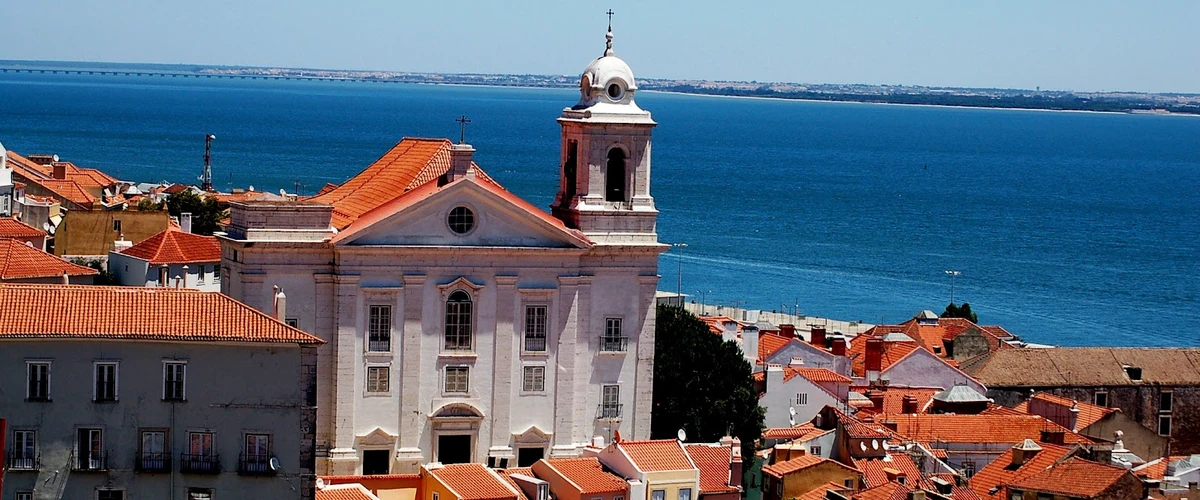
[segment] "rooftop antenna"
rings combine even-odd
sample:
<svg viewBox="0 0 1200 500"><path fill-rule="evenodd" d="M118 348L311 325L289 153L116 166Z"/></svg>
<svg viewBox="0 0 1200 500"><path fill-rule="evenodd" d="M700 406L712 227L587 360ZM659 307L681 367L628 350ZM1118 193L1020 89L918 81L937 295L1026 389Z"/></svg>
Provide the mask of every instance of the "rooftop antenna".
<svg viewBox="0 0 1200 500"><path fill-rule="evenodd" d="M465 128L467 124L471 123L471 120L464 115L463 115L458 118L455 121L460 124L460 139L459 144L465 144Z"/></svg>
<svg viewBox="0 0 1200 500"><path fill-rule="evenodd" d="M217 137L212 134L206 134L205 141L204 169L201 177L202 185L202 190L209 192L213 190L212 185L212 176L210 163L211 149L211 141Z"/></svg>

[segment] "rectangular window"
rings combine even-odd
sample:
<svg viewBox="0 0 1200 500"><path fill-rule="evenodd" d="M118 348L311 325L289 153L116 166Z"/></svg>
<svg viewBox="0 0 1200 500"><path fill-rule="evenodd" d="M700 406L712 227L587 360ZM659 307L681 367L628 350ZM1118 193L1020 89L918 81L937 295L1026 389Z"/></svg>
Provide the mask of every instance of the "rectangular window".
<svg viewBox="0 0 1200 500"><path fill-rule="evenodd" d="M75 451L76 457L75 470L105 470L104 451L103 430L98 428L81 428L77 430L77 438Z"/></svg>
<svg viewBox="0 0 1200 500"><path fill-rule="evenodd" d="M600 412L601 418L617 418L621 416L620 391L619 385L604 385L602 388L602 396Z"/></svg>
<svg viewBox="0 0 1200 500"><path fill-rule="evenodd" d="M651 500L665 500L665 490L653 490Z"/></svg>
<svg viewBox="0 0 1200 500"><path fill-rule="evenodd" d="M525 323L525 331L524 338L526 351L535 352L541 352L546 350L547 326L547 319L548 315L546 305L526 306Z"/></svg>
<svg viewBox="0 0 1200 500"><path fill-rule="evenodd" d="M855 486L855 480L853 479L845 479L843 483L843 486L847 488L854 488Z"/></svg>
<svg viewBox="0 0 1200 500"><path fill-rule="evenodd" d="M118 373L118 364L115 362L95 362L94 368L93 401L98 402L112 402L117 401Z"/></svg>
<svg viewBox="0 0 1200 500"><path fill-rule="evenodd" d="M367 368L367 392L380 393L385 393L389 391L390 373L389 367L383 366L372 366Z"/></svg>
<svg viewBox="0 0 1200 500"><path fill-rule="evenodd" d="M379 352L386 352L390 351L391 331L391 307L387 305L370 305L369 310L368 337L368 351Z"/></svg>
<svg viewBox="0 0 1200 500"><path fill-rule="evenodd" d="M188 488L188 493L187 500L212 500L213 490L205 488Z"/></svg>
<svg viewBox="0 0 1200 500"><path fill-rule="evenodd" d="M692 492L691 488L680 488L678 492L678 500L691 500L691 492Z"/></svg>
<svg viewBox="0 0 1200 500"><path fill-rule="evenodd" d="M545 366L525 366L523 369L524 373L523 378L523 391L530 392L539 392L544 391Z"/></svg>
<svg viewBox="0 0 1200 500"><path fill-rule="evenodd" d="M125 494L124 490L97 490L96 500L125 500Z"/></svg>
<svg viewBox="0 0 1200 500"><path fill-rule="evenodd" d="M604 333L601 339L601 351L610 352L621 352L626 350L626 339L622 334L622 318L607 318L605 321L605 328Z"/></svg>
<svg viewBox="0 0 1200 500"><path fill-rule="evenodd" d="M166 431L141 431L140 448L137 465L137 469L141 471L165 471L170 470L169 456L166 450Z"/></svg>
<svg viewBox="0 0 1200 500"><path fill-rule="evenodd" d="M295 328L299 329L299 322L298 318L286 318L284 323L293 328Z"/></svg>
<svg viewBox="0 0 1200 500"><path fill-rule="evenodd" d="M795 405L807 405L808 401L807 393L797 393L794 402Z"/></svg>
<svg viewBox="0 0 1200 500"><path fill-rule="evenodd" d="M1094 395L1094 404L1098 406L1104 407L1108 407L1108 393L1104 391L1097 391Z"/></svg>
<svg viewBox="0 0 1200 500"><path fill-rule="evenodd" d="M1171 432L1171 417L1167 415L1160 415L1158 423L1158 434L1162 436L1169 436Z"/></svg>
<svg viewBox="0 0 1200 500"><path fill-rule="evenodd" d="M214 445L213 447L214 435L210 432L188 432L188 441L189 453L196 456L211 457L214 453Z"/></svg>
<svg viewBox="0 0 1200 500"><path fill-rule="evenodd" d="M1169 391L1165 391L1160 393L1160 406L1159 411L1164 413L1168 413L1172 411L1173 393Z"/></svg>
<svg viewBox="0 0 1200 500"><path fill-rule="evenodd" d="M270 436L267 434L245 434L244 455L248 461L265 463L269 461L270 453Z"/></svg>
<svg viewBox="0 0 1200 500"><path fill-rule="evenodd" d="M444 392L451 393L464 393L468 392L469 382L469 371L467 366L447 366L445 369L445 385Z"/></svg>
<svg viewBox="0 0 1200 500"><path fill-rule="evenodd" d="M214 268L213 277L213 282L218 284L221 280L222 273L225 272L222 268Z"/></svg>
<svg viewBox="0 0 1200 500"><path fill-rule="evenodd" d="M26 398L30 401L50 401L50 374L51 362L27 362L27 393Z"/></svg>
<svg viewBox="0 0 1200 500"><path fill-rule="evenodd" d="M199 266L197 281L197 285L201 285L205 284L205 280L206 268L207 266L203 264Z"/></svg>
<svg viewBox="0 0 1200 500"><path fill-rule="evenodd" d="M186 363L176 362L164 362L164 378L163 401L182 401L186 400Z"/></svg>
<svg viewBox="0 0 1200 500"><path fill-rule="evenodd" d="M821 446L811 446L810 449L810 454L814 456L821 456L822 448Z"/></svg>
<svg viewBox="0 0 1200 500"><path fill-rule="evenodd" d="M15 495L15 500L33 500L33 495L31 491L18 491Z"/></svg>
<svg viewBox="0 0 1200 500"><path fill-rule="evenodd" d="M37 469L37 454L36 431L30 430L18 430L13 432L13 442L11 459L8 464L9 468L16 470L33 470Z"/></svg>
<svg viewBox="0 0 1200 500"><path fill-rule="evenodd" d="M119 233L122 231L122 225L121 220L117 219L113 219L113 231Z"/></svg>

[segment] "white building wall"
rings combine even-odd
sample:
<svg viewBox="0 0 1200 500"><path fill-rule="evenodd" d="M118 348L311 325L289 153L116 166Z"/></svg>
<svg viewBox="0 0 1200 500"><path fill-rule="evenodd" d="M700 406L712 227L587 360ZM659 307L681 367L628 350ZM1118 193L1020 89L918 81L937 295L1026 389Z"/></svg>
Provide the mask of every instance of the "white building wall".
<svg viewBox="0 0 1200 500"><path fill-rule="evenodd" d="M759 400L759 404L765 411L765 425L769 428L785 428L792 427L789 408L796 410L794 422L798 424L811 421L820 410L826 406L842 407L843 401L839 401L828 392L802 376L796 376L784 382L783 367L771 366L766 369L766 386L765 393ZM807 399L805 404L800 404L796 399L798 394L805 394Z"/></svg>
<svg viewBox="0 0 1200 500"><path fill-rule="evenodd" d="M162 286L160 278L161 266L152 266L146 260L116 252L109 251L108 270L113 273L119 285L124 286L133 286L156 287ZM179 277L181 284L186 281L186 288L204 291L220 291L219 272L220 262L209 262L207 263L175 264L168 265L168 281L167 286L176 287L175 277Z"/></svg>

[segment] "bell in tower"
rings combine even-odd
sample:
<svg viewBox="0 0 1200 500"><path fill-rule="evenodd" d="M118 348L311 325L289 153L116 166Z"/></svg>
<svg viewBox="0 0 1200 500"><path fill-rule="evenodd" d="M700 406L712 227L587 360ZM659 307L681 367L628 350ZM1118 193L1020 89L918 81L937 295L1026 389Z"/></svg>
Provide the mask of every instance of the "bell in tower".
<svg viewBox="0 0 1200 500"><path fill-rule="evenodd" d="M552 207L553 214L570 227L581 230L591 241L601 245L658 245L655 229L657 212L650 194L650 161L651 131L656 124L648 112L638 107L633 98L637 88L631 68L615 55L612 47L613 35L610 27L606 35L606 48L604 54L590 63L580 76L580 101L564 111L558 121L562 128L561 167L560 189Z"/></svg>

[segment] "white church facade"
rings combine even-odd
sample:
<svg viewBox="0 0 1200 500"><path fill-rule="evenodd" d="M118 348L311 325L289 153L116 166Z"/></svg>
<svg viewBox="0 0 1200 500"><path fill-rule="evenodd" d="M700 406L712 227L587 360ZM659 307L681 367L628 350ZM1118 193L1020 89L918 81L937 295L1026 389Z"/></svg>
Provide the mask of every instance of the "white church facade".
<svg viewBox="0 0 1200 500"><path fill-rule="evenodd" d="M598 437L608 441L617 430L626 438L647 439L650 433L657 263L666 246L658 242L655 227L657 213L650 192L650 138L655 122L633 102L637 87L631 69L613 54L611 30L605 53L582 73L580 102L563 110L559 192L549 214L507 191L472 161L473 147L444 140L406 138L360 174L307 200L232 203L229 230L222 236L222 291L264 312L277 313L296 326L325 340L317 365L317 469L320 474L414 473L421 463L487 462L499 466L527 465L545 456L574 456Z"/></svg>

